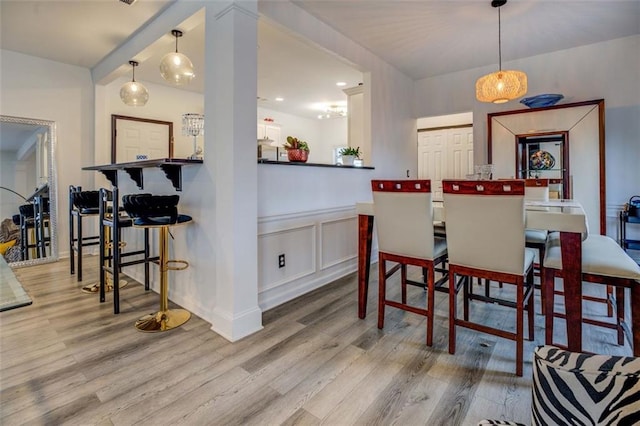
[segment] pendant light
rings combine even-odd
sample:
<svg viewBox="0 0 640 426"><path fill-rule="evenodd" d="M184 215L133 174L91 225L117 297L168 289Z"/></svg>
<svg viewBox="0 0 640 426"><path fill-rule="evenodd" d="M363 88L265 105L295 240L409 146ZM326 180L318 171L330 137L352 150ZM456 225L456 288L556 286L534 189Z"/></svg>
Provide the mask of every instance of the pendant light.
<svg viewBox="0 0 640 426"><path fill-rule="evenodd" d="M190 82L195 76L192 62L187 56L178 52L178 38L183 36L183 32L175 29L170 32L175 38L176 45L175 52L170 52L163 57L160 64L160 73L165 80L179 86Z"/></svg>
<svg viewBox="0 0 640 426"><path fill-rule="evenodd" d="M491 0L491 6L498 9L498 23L499 71L480 77L476 83L476 99L481 102L504 103L510 100L524 96L527 92L527 77L524 72L515 70L502 70L501 61L501 22L500 7L506 4L507 0Z"/></svg>
<svg viewBox="0 0 640 426"><path fill-rule="evenodd" d="M120 94L121 99L127 106L144 106L147 102L149 98L148 90L140 83L135 81L135 67L139 65L139 63L135 61L129 61L129 63L132 67L132 81L126 83L121 87Z"/></svg>

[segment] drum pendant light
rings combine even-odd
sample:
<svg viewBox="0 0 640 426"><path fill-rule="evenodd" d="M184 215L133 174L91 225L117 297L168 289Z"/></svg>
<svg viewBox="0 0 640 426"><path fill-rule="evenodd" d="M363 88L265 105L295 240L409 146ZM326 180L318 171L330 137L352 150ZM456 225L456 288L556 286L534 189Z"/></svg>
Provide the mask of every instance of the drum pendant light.
<svg viewBox="0 0 640 426"><path fill-rule="evenodd" d="M170 32L175 38L176 47L175 48L175 52L170 52L163 57L160 64L160 73L165 80L176 85L188 84L195 76L192 62L187 56L178 52L178 38L183 36L183 32L175 29Z"/></svg>
<svg viewBox="0 0 640 426"><path fill-rule="evenodd" d="M126 83L121 87L120 94L121 99L127 106L144 106L147 102L149 98L148 90L140 83L135 81L135 67L139 65L139 63L135 61L129 61L129 63L132 67L132 81Z"/></svg>
<svg viewBox="0 0 640 426"><path fill-rule="evenodd" d="M501 61L501 24L500 7L506 4L507 0L492 0L491 6L498 9L498 23L499 69L498 71L479 78L476 83L476 99L481 102L504 103L510 100L524 96L527 92L527 77L524 72L515 70L502 70Z"/></svg>

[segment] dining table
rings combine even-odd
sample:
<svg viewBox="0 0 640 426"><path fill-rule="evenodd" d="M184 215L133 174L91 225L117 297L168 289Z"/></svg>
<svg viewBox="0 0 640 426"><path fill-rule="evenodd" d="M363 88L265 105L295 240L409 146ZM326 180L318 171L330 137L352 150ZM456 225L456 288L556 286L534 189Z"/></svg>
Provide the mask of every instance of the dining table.
<svg viewBox="0 0 640 426"><path fill-rule="evenodd" d="M555 199L546 201L525 201L525 208L526 228L553 231L559 231L564 281L566 323L567 331L567 347L569 351L582 352L582 282L581 278L582 262L582 240L587 237L588 229L586 215L580 203L574 200L566 199ZM356 202L356 212L358 216L358 316L363 320L366 316L374 221L374 201ZM434 222L442 222L446 225L446 214L443 202L433 201L433 214Z"/></svg>

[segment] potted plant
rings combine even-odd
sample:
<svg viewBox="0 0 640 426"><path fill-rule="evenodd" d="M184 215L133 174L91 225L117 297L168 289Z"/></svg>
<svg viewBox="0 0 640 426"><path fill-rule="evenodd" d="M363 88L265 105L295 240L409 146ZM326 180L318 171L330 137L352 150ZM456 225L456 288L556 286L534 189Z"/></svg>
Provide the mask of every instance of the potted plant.
<svg viewBox="0 0 640 426"><path fill-rule="evenodd" d="M359 159L360 152L359 147L354 148L352 147L341 148L340 153L342 160L342 164L352 166L354 165L354 160L358 158Z"/></svg>
<svg viewBox="0 0 640 426"><path fill-rule="evenodd" d="M307 162L308 156L310 150L307 142L301 140L291 136L287 136L287 142L283 146L287 153L289 161L294 162Z"/></svg>

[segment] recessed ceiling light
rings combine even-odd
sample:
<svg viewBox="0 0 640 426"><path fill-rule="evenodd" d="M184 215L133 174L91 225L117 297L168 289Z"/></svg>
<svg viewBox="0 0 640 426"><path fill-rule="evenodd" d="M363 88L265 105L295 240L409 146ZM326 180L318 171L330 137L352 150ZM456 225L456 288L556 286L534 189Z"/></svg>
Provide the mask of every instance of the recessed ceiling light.
<svg viewBox="0 0 640 426"><path fill-rule="evenodd" d="M337 81L336 86L341 87L346 86L346 82L344 82L340 81L342 82L338 82Z"/></svg>
<svg viewBox="0 0 640 426"><path fill-rule="evenodd" d="M280 102L284 101L284 98L280 97L276 97L275 100L276 101Z"/></svg>

